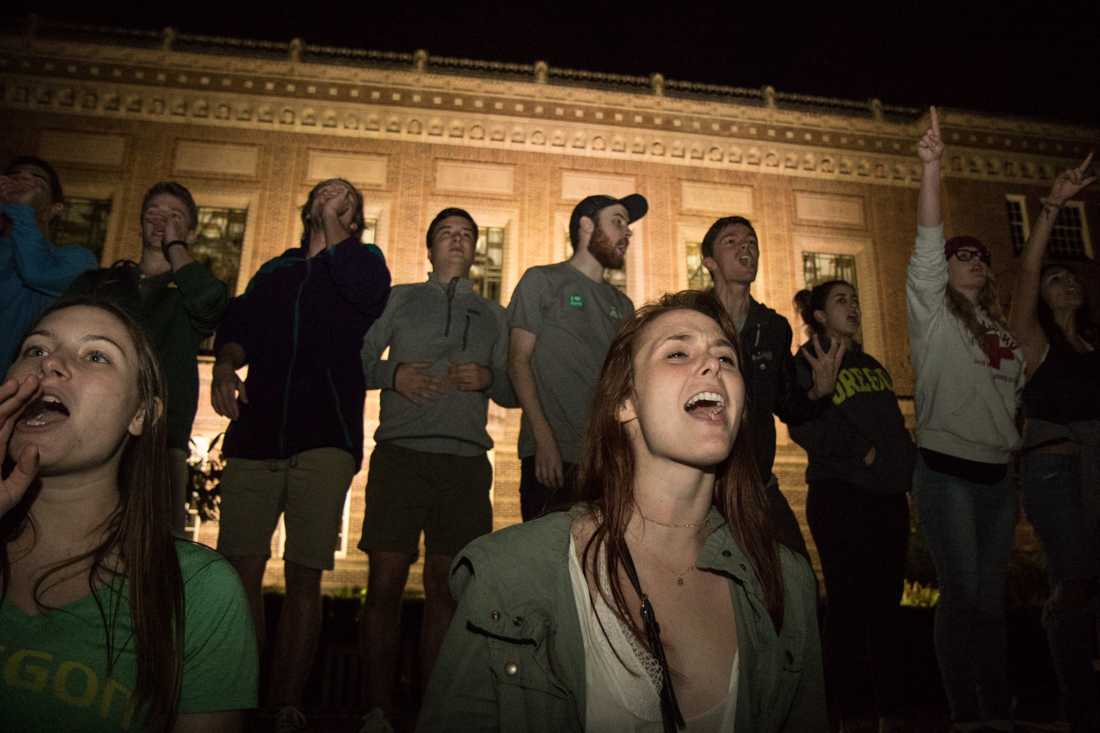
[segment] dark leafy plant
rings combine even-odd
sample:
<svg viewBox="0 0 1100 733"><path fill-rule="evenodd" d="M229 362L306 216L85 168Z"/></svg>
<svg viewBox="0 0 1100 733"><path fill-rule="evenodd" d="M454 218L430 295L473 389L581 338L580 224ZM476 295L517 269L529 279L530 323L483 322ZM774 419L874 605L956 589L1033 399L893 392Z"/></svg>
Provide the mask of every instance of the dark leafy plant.
<svg viewBox="0 0 1100 733"><path fill-rule="evenodd" d="M194 441L190 441L191 455L188 461L190 484L190 504L195 510L202 521L209 521L218 519L220 503L220 481L225 465L225 460L219 448L225 433L220 433L211 440L205 455L200 451Z"/></svg>

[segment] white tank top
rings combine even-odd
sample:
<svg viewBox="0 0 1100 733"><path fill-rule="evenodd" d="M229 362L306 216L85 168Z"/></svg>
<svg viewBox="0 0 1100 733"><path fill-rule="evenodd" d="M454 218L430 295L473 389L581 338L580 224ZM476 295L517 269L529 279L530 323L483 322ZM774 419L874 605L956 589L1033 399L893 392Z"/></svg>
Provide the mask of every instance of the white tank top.
<svg viewBox="0 0 1100 733"><path fill-rule="evenodd" d="M661 672L658 662L621 623L600 595L596 593L594 609L588 586L576 552L575 540L571 536L569 552L571 584L579 618L585 653L586 681L585 730L594 733L663 733L660 703ZM713 707L694 718L685 720L688 731L695 733L728 733L734 730L737 697L739 656L737 651L732 662L727 696ZM604 578L601 571L600 583L604 584Z"/></svg>

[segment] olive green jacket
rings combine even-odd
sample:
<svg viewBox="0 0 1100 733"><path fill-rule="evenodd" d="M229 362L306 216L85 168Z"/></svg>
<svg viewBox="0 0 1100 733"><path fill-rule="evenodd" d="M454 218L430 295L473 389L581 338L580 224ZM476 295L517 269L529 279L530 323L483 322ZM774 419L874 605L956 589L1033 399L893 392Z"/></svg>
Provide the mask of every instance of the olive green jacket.
<svg viewBox="0 0 1100 733"><path fill-rule="evenodd" d="M451 589L459 603L430 681L418 724L417 731L504 731L508 733L584 731L585 714L585 655L569 572L570 525L577 511L557 513L477 539L465 548L452 564ZM711 530L696 567L729 577L741 661L735 726L738 733L814 733L828 730L817 617L816 586L812 571L804 559L780 546L784 583L785 609L782 633L777 634L764 605L760 585L748 559L719 514L712 510L706 522Z"/></svg>

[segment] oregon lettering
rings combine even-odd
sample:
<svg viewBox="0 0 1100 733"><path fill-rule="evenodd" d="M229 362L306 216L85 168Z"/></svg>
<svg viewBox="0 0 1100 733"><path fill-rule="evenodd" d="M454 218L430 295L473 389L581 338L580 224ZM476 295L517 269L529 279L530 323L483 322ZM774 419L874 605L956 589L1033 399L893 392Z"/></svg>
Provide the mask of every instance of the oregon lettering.
<svg viewBox="0 0 1100 733"><path fill-rule="evenodd" d="M2 683L11 690L21 690L36 694L45 694L66 705L77 708L86 708L94 706L100 718L117 720L121 730L128 730L132 723L133 707L130 703L132 691L111 678L101 681L96 671L91 667L78 661L57 659L55 655L42 651L24 648L16 650L8 656L3 666ZM7 650L0 645L0 656Z"/></svg>
<svg viewBox="0 0 1100 733"><path fill-rule="evenodd" d="M832 400L835 405L840 405L855 393L887 391L892 391L892 381L885 369L861 367L863 368L844 368L838 374L836 386L834 390Z"/></svg>
<svg viewBox="0 0 1100 733"><path fill-rule="evenodd" d="M569 296L568 301L569 306L576 308L581 308L584 304L584 300L582 296L577 294L573 294Z"/></svg>

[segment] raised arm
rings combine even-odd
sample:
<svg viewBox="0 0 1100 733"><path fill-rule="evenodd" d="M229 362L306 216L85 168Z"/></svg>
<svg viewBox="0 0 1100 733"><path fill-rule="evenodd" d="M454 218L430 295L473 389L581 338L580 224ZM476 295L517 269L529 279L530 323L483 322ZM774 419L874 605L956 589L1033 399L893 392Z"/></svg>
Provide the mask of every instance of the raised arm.
<svg viewBox="0 0 1100 733"><path fill-rule="evenodd" d="M906 286L909 336L915 362L922 358L924 340L932 325L941 315L945 307L945 294L948 278L947 264L943 254L944 241L940 186L941 164L944 148L941 136L938 113L935 107L930 107L930 126L918 141L918 155L922 164L922 174L918 202L918 220L916 244L908 265Z"/></svg>
<svg viewBox="0 0 1100 733"><path fill-rule="evenodd" d="M61 295L81 272L96 269L98 264L92 252L81 246L73 245L58 247L50 243L39 228L32 207L23 204L3 203L0 207L0 215L7 217L11 223L7 236L12 248L12 259L17 275L25 287L55 297Z"/></svg>
<svg viewBox="0 0 1100 733"><path fill-rule="evenodd" d="M918 203L918 225L924 227L933 227L942 226L943 221L940 194L941 162L944 150L940 129L937 110L933 105L930 109L930 127L918 142L918 155L922 163L922 175Z"/></svg>
<svg viewBox="0 0 1100 733"><path fill-rule="evenodd" d="M1093 156L1091 152L1080 166L1065 171L1055 179L1049 195L1041 200L1042 208L1032 228L1021 257L1020 269L1013 295L1009 321L1011 331L1024 350L1026 363L1037 366L1047 345L1045 336L1038 322L1038 303L1040 296L1040 274L1050 235L1058 213L1067 201L1096 180L1096 176L1086 176Z"/></svg>

